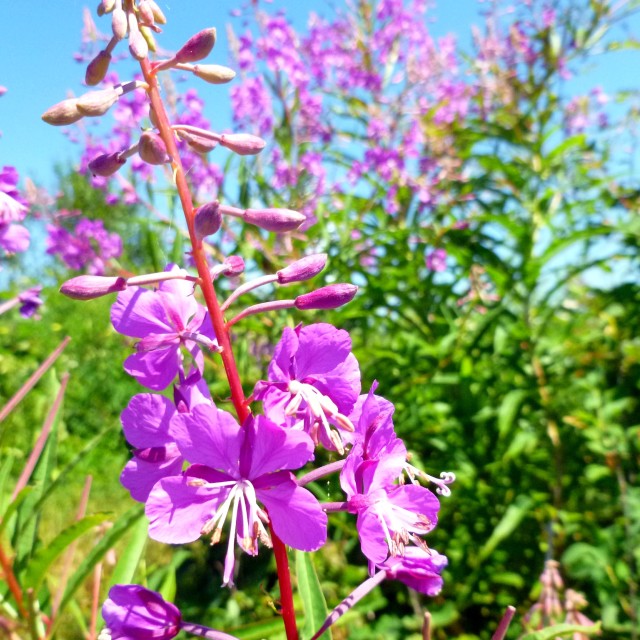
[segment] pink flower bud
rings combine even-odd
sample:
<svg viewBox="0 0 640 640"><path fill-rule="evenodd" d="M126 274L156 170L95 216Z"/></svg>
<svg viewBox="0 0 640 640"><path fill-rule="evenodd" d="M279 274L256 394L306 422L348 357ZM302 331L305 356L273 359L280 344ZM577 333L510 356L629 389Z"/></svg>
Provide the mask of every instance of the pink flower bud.
<svg viewBox="0 0 640 640"><path fill-rule="evenodd" d="M92 174L98 176L107 177L112 175L122 167L125 163L126 159L122 158L119 152L107 154L101 154L88 163L88 167Z"/></svg>
<svg viewBox="0 0 640 640"><path fill-rule="evenodd" d="M152 7L147 0L140 0L138 4L138 9L142 18L142 19L145 24L153 25L155 23L155 19Z"/></svg>
<svg viewBox="0 0 640 640"><path fill-rule="evenodd" d="M81 119L84 115L77 109L77 102L76 98L71 98L62 101L51 107L40 117L47 123L56 126L63 126L71 124Z"/></svg>
<svg viewBox="0 0 640 640"><path fill-rule="evenodd" d="M98 85L105 77L107 73L111 59L111 55L104 50L99 52L97 56L91 61L87 67L85 75L85 81L87 85L92 86Z"/></svg>
<svg viewBox="0 0 640 640"><path fill-rule="evenodd" d="M305 257L278 271L277 276L279 284L286 284L308 280L314 277L323 270L326 265L327 259L327 253L316 254Z"/></svg>
<svg viewBox="0 0 640 640"><path fill-rule="evenodd" d="M98 15L103 16L101 15L107 14L113 11L115 7L115 0L102 0L99 4L97 9Z"/></svg>
<svg viewBox="0 0 640 640"><path fill-rule="evenodd" d="M219 204L217 200L206 204L198 208L195 213L194 225L196 237L200 242L204 237L215 234L220 229L222 216L219 210Z"/></svg>
<svg viewBox="0 0 640 640"><path fill-rule="evenodd" d="M320 310L337 308L346 304L352 300L359 288L351 284L341 283L329 285L300 296L295 299L295 307L301 310Z"/></svg>
<svg viewBox="0 0 640 640"><path fill-rule="evenodd" d="M218 144L216 141L193 133L177 129L176 133L179 138L187 143L189 147L198 153L208 153L215 148Z"/></svg>
<svg viewBox="0 0 640 640"><path fill-rule="evenodd" d="M216 28L210 28L201 31L191 37L175 55L173 60L178 63L186 63L195 62L204 59L210 53L214 46L216 41Z"/></svg>
<svg viewBox="0 0 640 640"><path fill-rule="evenodd" d="M84 116L93 117L104 115L109 109L118 99L120 94L115 88L110 88L89 92L79 97L76 101L77 110Z"/></svg>
<svg viewBox="0 0 640 640"><path fill-rule="evenodd" d="M165 15L154 0L147 0L147 4L151 7L155 21L156 23L161 24L166 24L167 22Z"/></svg>
<svg viewBox="0 0 640 640"><path fill-rule="evenodd" d="M291 231L299 228L306 219L304 215L296 211L287 209L267 208L265 209L247 209L242 217L245 222L252 224L268 231L279 232Z"/></svg>
<svg viewBox="0 0 640 640"><path fill-rule="evenodd" d="M228 256L224 261L224 265L227 267L224 272L227 277L234 277L243 273L245 268L245 264L243 258L239 256Z"/></svg>
<svg viewBox="0 0 640 640"><path fill-rule="evenodd" d="M138 152L142 160L153 165L159 165L164 164L170 161L165 145L160 135L150 131L144 131L139 140Z"/></svg>
<svg viewBox="0 0 640 640"><path fill-rule="evenodd" d="M132 12L129 16L129 50L132 56L138 60L143 60L148 56L149 48L147 41L139 29L135 15Z"/></svg>
<svg viewBox="0 0 640 640"><path fill-rule="evenodd" d="M240 155L254 155L260 152L265 147L266 143L264 140L256 136L248 134L222 134L220 137L220 144Z"/></svg>
<svg viewBox="0 0 640 640"><path fill-rule="evenodd" d="M127 21L127 15L125 11L120 7L116 7L113 11L112 16L112 30L113 34L118 40L122 40L126 36L128 28Z"/></svg>
<svg viewBox="0 0 640 640"><path fill-rule="evenodd" d="M236 74L234 70L228 67L220 65L211 64L209 65L195 65L193 68L193 73L199 78L211 84L223 84L232 80Z"/></svg>
<svg viewBox="0 0 640 640"><path fill-rule="evenodd" d="M88 275L82 275L71 279L67 281L61 286L60 291L64 295L73 299L84 300L94 299L115 292L123 291L126 287L126 280L121 277L108 277Z"/></svg>

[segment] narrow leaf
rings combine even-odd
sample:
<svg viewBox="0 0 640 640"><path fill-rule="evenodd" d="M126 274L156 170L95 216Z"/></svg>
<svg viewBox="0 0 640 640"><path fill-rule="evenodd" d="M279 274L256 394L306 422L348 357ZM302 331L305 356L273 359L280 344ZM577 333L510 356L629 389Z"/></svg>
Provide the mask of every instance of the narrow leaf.
<svg viewBox="0 0 640 640"><path fill-rule="evenodd" d="M563 623L551 626L541 630L528 633L521 637L520 640L552 640L558 637L567 637L579 633L591 636L597 635L600 631L600 623L598 622L592 626L588 626L568 624Z"/></svg>
<svg viewBox="0 0 640 640"><path fill-rule="evenodd" d="M316 630L320 628L328 615L326 603L312 559L312 554L297 550L295 555L296 563L296 573L298 585L298 590L303 602L304 614L304 627L302 631L302 638L306 640L312 636ZM328 629L320 638L324 640L331 640L331 633Z"/></svg>

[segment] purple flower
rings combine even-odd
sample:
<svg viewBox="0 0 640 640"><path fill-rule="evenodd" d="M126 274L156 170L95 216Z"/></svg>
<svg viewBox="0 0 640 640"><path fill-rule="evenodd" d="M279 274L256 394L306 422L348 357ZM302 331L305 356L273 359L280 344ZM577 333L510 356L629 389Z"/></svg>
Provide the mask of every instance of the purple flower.
<svg viewBox="0 0 640 640"><path fill-rule="evenodd" d="M351 352L351 340L348 333L329 324L319 323L304 327L300 325L294 330L285 327L282 338L276 347L273 359L269 366L268 381L259 381L254 388L254 398L263 401L264 413L277 424L290 427L301 426L312 438L315 443L321 442L325 447L343 452L343 440L354 428L347 417L354 405L360 392L360 374L358 362ZM341 433L331 428L332 425L341 428Z"/></svg>
<svg viewBox="0 0 640 640"><path fill-rule="evenodd" d="M401 476L406 464L406 447L395 434L391 418L393 410L391 403L374 395L375 383L368 395L362 397L359 409L352 414L354 421L358 416L355 436L356 442L348 456L340 476L341 485L348 498L348 510L357 515L357 525L363 552L372 563L377 565L385 561L388 556L403 556L406 545L412 541L420 547L424 544L418 536L427 533L436 526L439 503L434 493L418 485L394 485L395 481Z"/></svg>
<svg viewBox="0 0 640 640"><path fill-rule="evenodd" d="M412 589L430 596L435 596L441 591L443 580L439 574L446 567L448 562L446 556L440 554L435 550L422 547L411 547L404 550L403 556L391 557L379 566L386 570L387 576L401 581Z"/></svg>
<svg viewBox="0 0 640 640"><path fill-rule="evenodd" d="M290 470L300 468L313 457L313 443L304 432L280 428L263 416L250 417L242 428L230 414L207 404L200 404L189 414L179 414L172 419L171 429L181 454L193 464L181 475L160 480L150 493L145 510L150 521L149 534L154 539L169 543L187 543L213 532L212 543L218 542L227 516L232 520L224 571L224 584L232 585L234 564L234 537L245 552L254 555L258 553L258 539L270 546L270 538L265 524L270 522L275 533L289 546L306 551L318 549L326 540L326 516L316 498L304 488L298 486Z"/></svg>
<svg viewBox="0 0 640 640"><path fill-rule="evenodd" d="M446 270L446 262L447 254L445 250L438 248L428 254L425 259L425 263L427 268L431 271L437 272L441 272Z"/></svg>
<svg viewBox="0 0 640 640"><path fill-rule="evenodd" d="M176 606L164 600L160 594L137 585L115 585L109 590L109 595L102 608L102 614L108 629L111 640L145 640L153 638L155 640L168 640L175 637L179 633L182 621L180 612Z"/></svg>
<svg viewBox="0 0 640 640"><path fill-rule="evenodd" d="M43 300L39 296L42 290L42 286L37 286L24 291L17 296L21 304L19 312L23 317L28 318L33 317L38 308L43 304Z"/></svg>
<svg viewBox="0 0 640 640"><path fill-rule="evenodd" d="M17 189L18 174L14 167L4 166L0 172L0 247L10 253L24 252L28 247L30 239L29 231L24 226L13 223L22 221L27 214L27 203L20 195Z"/></svg>
<svg viewBox="0 0 640 640"><path fill-rule="evenodd" d="M150 290L139 287L130 287L119 293L111 311L112 324L119 333L141 339L136 345L136 352L127 358L124 364L125 370L145 386L154 390L163 390L180 374L184 376L182 345L190 353L199 371L203 370L204 364L200 344L209 350L217 349L213 328L206 309L196 301L193 295L193 284L184 280L172 280L159 283L158 290ZM166 270L171 271L180 269L175 265L169 265Z"/></svg>
<svg viewBox="0 0 640 640"><path fill-rule="evenodd" d="M122 241L116 233L110 233L105 229L102 220L90 220L82 217L78 222L73 233L62 227L53 225L47 225L47 254L58 255L61 259L70 269L79 270L87 269L88 273L95 275L104 275L105 265L109 259L119 257L122 252ZM62 211L61 215L69 215L70 212Z"/></svg>

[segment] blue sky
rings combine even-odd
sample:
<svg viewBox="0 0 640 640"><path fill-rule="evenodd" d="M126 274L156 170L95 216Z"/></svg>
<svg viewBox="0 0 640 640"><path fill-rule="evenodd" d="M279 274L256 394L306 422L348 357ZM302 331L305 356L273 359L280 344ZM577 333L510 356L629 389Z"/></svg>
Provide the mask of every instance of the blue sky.
<svg viewBox="0 0 640 640"><path fill-rule="evenodd" d="M66 97L69 89L77 95L83 92L84 66L75 62L72 55L79 47L83 8L88 4L83 0L64 0L60 2L0 2L0 85L7 87L8 92L0 98L0 165L9 164L16 166L22 176L29 176L51 188L53 179L52 169L55 164L74 160L78 155L78 149L66 140L60 129L45 125L39 117L46 108ZM211 62L227 63L227 39L224 26L230 21L230 11L242 4L236 0L158 0L169 21L160 41L166 49L176 49L199 28L217 26L219 38ZM594 61L594 72L572 81L576 90L585 92L596 84L602 84L607 92L622 88L637 88L638 76L629 72L640 67L640 52L632 51ZM477 20L479 4L477 0L440 0L429 16L434 21L432 31L437 36L453 31L464 42L468 42L471 25ZM284 8L297 27L303 27L310 11L328 14L333 4L317 0L281 1L275 0L269 5L271 9ZM198 86L209 108L222 109L223 117L228 119L228 111L224 106L224 94L217 88L211 98L207 96L208 86ZM110 31L108 18L95 19L102 31ZM625 26L631 31L640 35L640 19ZM345 2L337 2L334 6L342 6ZM97 2L91 2L92 12Z"/></svg>

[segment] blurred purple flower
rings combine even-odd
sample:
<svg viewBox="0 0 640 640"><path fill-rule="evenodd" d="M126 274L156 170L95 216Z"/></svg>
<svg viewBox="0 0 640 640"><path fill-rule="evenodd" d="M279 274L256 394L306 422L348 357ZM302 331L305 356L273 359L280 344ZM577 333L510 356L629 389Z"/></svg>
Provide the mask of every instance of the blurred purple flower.
<svg viewBox="0 0 640 640"><path fill-rule="evenodd" d="M431 271L438 272L442 272L446 270L446 262L447 254L444 249L438 248L429 253L426 257L425 260L426 267Z"/></svg>
<svg viewBox="0 0 640 640"><path fill-rule="evenodd" d="M39 285L24 291L17 296L21 304L19 312L23 317L28 318L33 317L39 307L43 304L43 300L39 296L42 290L42 286Z"/></svg>
<svg viewBox="0 0 640 640"><path fill-rule="evenodd" d="M122 242L118 234L107 232L101 220L91 220L84 218L80 218L72 234L66 228L55 225L47 225L47 254L56 255L71 269L78 270L86 269L90 275L104 275L106 263L109 259L119 257L122 252ZM70 212L60 211L62 216L67 216Z"/></svg>
<svg viewBox="0 0 640 640"><path fill-rule="evenodd" d="M25 217L27 212L27 202L20 195L17 188L19 178L16 169L11 166L4 166L0 172L0 247L9 253L23 252L28 248L30 239L29 231L24 226L14 223L22 221Z"/></svg>

